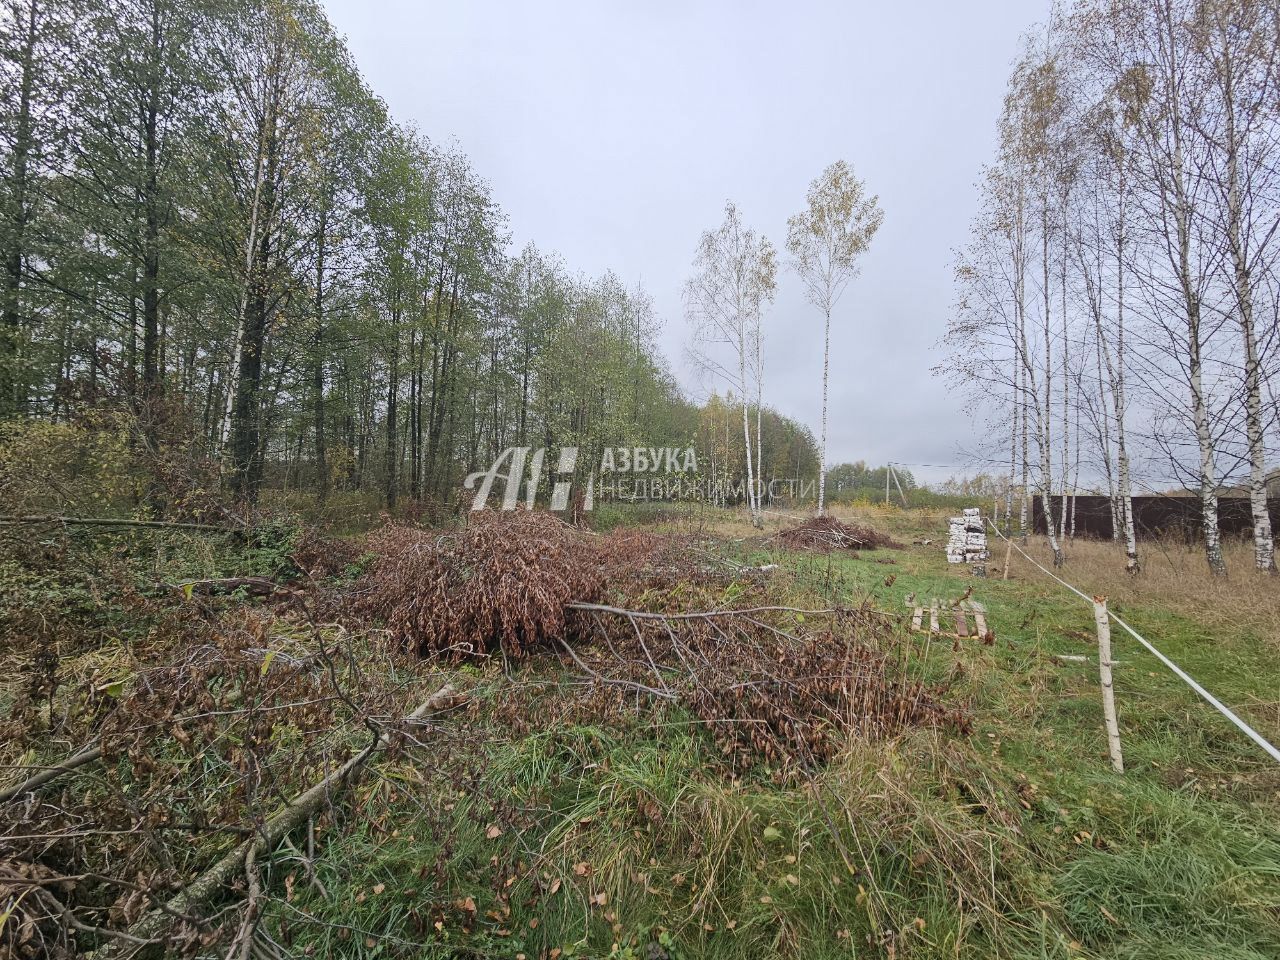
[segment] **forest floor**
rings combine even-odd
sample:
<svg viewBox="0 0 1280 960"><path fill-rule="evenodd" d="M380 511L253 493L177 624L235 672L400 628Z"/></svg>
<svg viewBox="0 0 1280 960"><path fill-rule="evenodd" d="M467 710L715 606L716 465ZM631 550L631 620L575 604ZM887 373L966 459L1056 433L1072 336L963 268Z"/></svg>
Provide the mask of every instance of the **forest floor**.
<svg viewBox="0 0 1280 960"><path fill-rule="evenodd" d="M986 579L944 562L945 513L871 508L837 513L901 542L900 550L785 550L774 536L797 517L771 513L763 533L726 511L651 517L640 533L624 513L610 516L611 533L545 532L536 549L511 556L516 578L469 558L466 549L507 550L501 528L468 534L400 529L328 539L285 516L245 537L177 530L40 528L0 543L0 905L0 957L165 953L204 956L631 958L1263 958L1280 956L1280 767L1120 630L1112 634L1124 774L1108 765L1091 608L1015 555L1006 581L997 547ZM1069 543L1066 579L1095 594L1271 741L1280 743L1280 585L1249 574L1246 548L1232 546L1232 579L1213 583L1194 549L1148 544L1145 573L1133 580L1112 544ZM910 630L912 606L968 597L983 604L994 638L955 640ZM283 837L271 831L279 810L374 743L359 773L327 782L318 799ZM98 744L103 755L10 798L2 791ZM194 881L222 858L235 866L208 889ZM495 633L507 639L484 650L460 640ZM427 700L433 707L418 723L398 721ZM682 621L684 613L754 611ZM565 612L579 598L599 607Z"/></svg>

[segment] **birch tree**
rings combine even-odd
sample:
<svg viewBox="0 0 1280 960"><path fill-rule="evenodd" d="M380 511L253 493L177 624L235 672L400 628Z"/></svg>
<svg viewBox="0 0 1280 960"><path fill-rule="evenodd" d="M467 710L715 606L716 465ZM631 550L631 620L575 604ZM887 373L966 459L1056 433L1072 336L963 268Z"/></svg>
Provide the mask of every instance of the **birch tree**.
<svg viewBox="0 0 1280 960"><path fill-rule="evenodd" d="M1203 215L1208 187L1205 152L1193 132L1193 119L1201 110L1206 81L1190 54L1185 31L1193 16L1189 0L1161 0L1151 5L1123 4L1112 30L1121 54L1115 63L1119 90L1135 121L1135 200L1141 209L1153 255L1137 276L1147 287L1152 299L1177 311L1151 310L1151 319L1176 347L1188 395L1188 409L1198 457L1197 476L1206 559L1212 574L1226 575L1218 519L1218 480L1217 449L1205 381L1206 350L1214 324L1205 307L1215 259L1209 227Z"/></svg>
<svg viewBox="0 0 1280 960"><path fill-rule="evenodd" d="M258 16L244 23L226 20L220 24L216 56L228 88L216 102L217 148L224 173L217 199L226 218L224 248L234 257L239 273L239 296L222 432L230 489L240 498L255 500L263 477L265 446L262 387L271 330L292 295L299 290L297 268L308 253L313 234L305 228L304 213L312 203L306 158L324 120L318 113L323 79L316 63L331 28L313 6L290 7L281 0L259 0Z"/></svg>
<svg viewBox="0 0 1280 960"><path fill-rule="evenodd" d="M1278 424L1271 376L1276 370L1280 281L1274 268L1280 214L1280 11L1264 0L1084 0L1068 9L1056 7L1047 29L1034 33L1011 79L1002 119L1000 157L983 185L984 208L956 271L962 296L947 339L963 357L949 366L985 395L983 407L1008 410L1016 422L999 434L1015 448L1021 432L1025 476L1027 435L1034 433L1040 456L1039 478L1052 551L1074 526L1071 500L1092 439L1129 572L1141 570L1133 513L1134 488L1182 484L1198 501L1206 563L1215 575L1226 574L1217 512L1223 487L1246 476L1256 569L1271 572L1276 564L1265 487L1268 445ZM1135 477L1135 464L1157 465L1158 473ZM1055 517L1054 488L1063 490L1063 513ZM1012 479L1019 465L1016 448L1006 458Z"/></svg>
<svg viewBox="0 0 1280 960"><path fill-rule="evenodd" d="M1108 480L1115 476L1112 513L1114 537L1124 545L1127 571L1136 574L1140 569L1133 509L1128 410L1126 335L1126 264L1128 249L1129 166L1131 162L1128 138L1132 132L1133 118L1114 96L1103 98L1085 119L1082 131L1094 153L1082 180L1071 228L1073 254L1086 314L1092 328L1097 366L1102 454Z"/></svg>
<svg viewBox="0 0 1280 960"><path fill-rule="evenodd" d="M825 485L828 420L830 333L832 311L849 283L858 273L858 259L867 249L883 221L884 214L875 195L867 196L866 187L844 160L829 165L809 186L805 209L788 220L787 248L794 268L801 279L809 302L823 313L824 337L817 516L825 513Z"/></svg>
<svg viewBox="0 0 1280 960"><path fill-rule="evenodd" d="M729 382L736 389L740 401L746 464L748 500L753 523L759 529L763 524L749 417L752 378L758 364L761 318L774 296L776 284L776 253L770 241L745 225L734 203L726 202L723 223L715 230L703 232L694 261L694 273L685 284L684 297L686 315L693 327L694 339L693 356L698 364ZM728 347L732 359L726 364L713 357L715 344Z"/></svg>
<svg viewBox="0 0 1280 960"><path fill-rule="evenodd" d="M1217 213L1211 221L1219 231L1228 262L1232 306L1239 327L1243 357L1243 384L1249 471L1248 486L1254 530L1255 566L1262 571L1275 574L1274 544L1265 488L1266 458L1262 397L1263 372L1255 314L1258 278L1274 261L1280 216L1276 165L1280 158L1276 140L1278 50L1280 46L1277 9L1251 0L1221 0L1201 6L1192 37L1193 50L1203 61L1213 95L1193 124L1195 131L1207 140L1209 181Z"/></svg>
<svg viewBox="0 0 1280 960"><path fill-rule="evenodd" d="M1037 376L1037 359L1032 352L1028 318L1030 304L1022 300L1016 353L1023 370L1024 386L1034 417L1040 466L1040 486L1047 538L1055 566L1062 566L1063 556L1053 510L1053 433L1054 333L1052 329L1054 272L1049 253L1056 247L1054 234L1062 197L1067 192L1065 166L1062 160L1062 112L1065 106L1060 57L1050 42L1041 47L1033 47L1016 67L1003 117L1001 134L1005 163L1016 171L1016 181L1027 186L1021 200L1037 200L1040 241L1040 354L1042 365ZM1065 337L1059 340L1066 370Z"/></svg>

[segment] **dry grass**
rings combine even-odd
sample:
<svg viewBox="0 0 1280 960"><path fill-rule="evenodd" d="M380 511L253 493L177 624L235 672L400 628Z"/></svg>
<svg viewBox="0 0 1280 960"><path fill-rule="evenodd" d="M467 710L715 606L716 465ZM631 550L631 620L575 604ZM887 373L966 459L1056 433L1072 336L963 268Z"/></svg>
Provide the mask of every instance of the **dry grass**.
<svg viewBox="0 0 1280 960"><path fill-rule="evenodd" d="M1162 608L1209 629L1251 633L1280 650L1280 579L1258 574L1253 567L1252 543L1233 539L1223 545L1229 576L1223 580L1209 575L1202 547L1177 540L1143 541L1139 546L1144 571L1135 578L1125 573L1123 548L1109 541L1078 539L1067 543L1064 578L1086 592L1109 597L1115 603ZM903 510L891 505L839 506L830 512L840 520L868 526L908 542L921 534L940 541L945 538L946 518L953 512L943 508ZM763 532L753 529L747 510L707 509L685 521L702 532L733 539L773 536L782 529L812 516L811 511L766 511ZM1048 568L1052 559L1043 537L1032 538L1027 551ZM1014 554L1011 566L1013 576L1028 579L1044 577ZM1003 567L1004 544L992 536L993 564Z"/></svg>
<svg viewBox="0 0 1280 960"><path fill-rule="evenodd" d="M758 530L752 526L750 514L746 507L723 508L700 505L689 509L678 520L665 525L683 532L716 536L731 540L772 536L789 527L813 518L814 509L782 509L766 508L763 513L763 528ZM901 539L909 540L922 529L946 531L946 519L957 511L944 509L917 509L905 510L895 505L841 505L830 507L828 514L840 521L874 529Z"/></svg>
<svg viewBox="0 0 1280 960"><path fill-rule="evenodd" d="M1223 546L1229 574L1225 579L1210 576L1202 547L1177 541L1146 541L1139 544L1142 572L1134 577L1125 572L1123 547L1108 541L1078 539L1065 546L1066 565L1062 577L1084 591L1123 603L1162 607L1206 627L1251 633L1280 648L1280 579L1255 572L1251 543L1232 541ZM1051 555L1043 538L1035 538L1026 549L1038 561L1051 569ZM1014 553L1010 568L1013 576L1044 576L1037 571L1028 571L1026 562ZM993 558L1003 564L1004 544L993 544Z"/></svg>

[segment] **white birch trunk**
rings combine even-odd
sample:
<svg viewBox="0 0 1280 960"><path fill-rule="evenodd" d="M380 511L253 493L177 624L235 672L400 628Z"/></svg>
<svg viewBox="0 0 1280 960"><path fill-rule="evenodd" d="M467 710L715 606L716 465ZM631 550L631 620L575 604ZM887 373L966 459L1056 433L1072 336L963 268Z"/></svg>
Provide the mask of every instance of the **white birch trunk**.
<svg viewBox="0 0 1280 960"><path fill-rule="evenodd" d="M1200 494L1206 558L1211 571L1215 576L1226 576L1225 562L1222 554L1218 516L1218 496L1213 444L1208 421L1208 414L1203 392L1201 351L1199 342L1198 318L1188 324L1192 331L1188 340L1192 357L1189 365L1193 421L1199 454Z"/></svg>
<svg viewBox="0 0 1280 960"><path fill-rule="evenodd" d="M1180 91L1176 82L1179 72L1177 57L1178 46L1172 10L1165 8L1160 10L1167 39L1170 63L1166 79L1170 109L1169 126L1172 150L1171 188L1172 217L1176 231L1177 261L1174 266L1180 285L1186 317L1188 375L1193 425L1199 453L1199 483L1206 557L1211 573L1216 576L1226 576L1226 569L1221 549L1218 515L1217 481L1214 461L1214 448L1203 387L1203 367L1201 333L1201 306L1198 293L1192 286L1191 239L1193 211L1187 190Z"/></svg>
<svg viewBox="0 0 1280 960"><path fill-rule="evenodd" d="M1018 409L1015 401L1013 412L1010 442L1010 471L1005 494L1004 527L1006 536L1012 536L1012 514L1014 487L1016 480L1017 447L1018 429ZM1015 386L1015 398L1017 392Z"/></svg>
<svg viewBox="0 0 1280 960"><path fill-rule="evenodd" d="M1100 318L1097 318L1097 332L1101 356L1104 361L1111 394L1112 412L1116 427L1117 472L1118 476L1117 533L1124 542L1126 554L1126 570L1131 573L1139 572L1140 567L1137 549L1133 515L1130 468L1126 442L1125 413L1125 391L1123 373L1123 287L1119 294L1120 314L1118 328L1117 361L1113 362L1110 349L1107 345Z"/></svg>
<svg viewBox="0 0 1280 960"><path fill-rule="evenodd" d="M1055 528L1052 500L1052 464L1051 449L1048 437L1042 434L1041 441L1042 502L1045 517L1047 538L1053 557L1054 567L1063 566L1063 556Z"/></svg>
<svg viewBox="0 0 1280 960"><path fill-rule="evenodd" d="M1027 544L1029 536L1028 519L1030 499L1029 474L1029 429L1027 407L1025 395L1025 373L1023 373L1023 396L1020 402L1021 432L1021 471L1019 532L1023 545Z"/></svg>
<svg viewBox="0 0 1280 960"><path fill-rule="evenodd" d="M1063 196L1063 210L1062 263L1060 273L1062 308L1061 326L1062 330L1062 514L1060 520L1060 540L1065 541L1068 536L1068 499L1070 492L1070 352L1069 314L1067 308L1067 260L1066 197Z"/></svg>
<svg viewBox="0 0 1280 960"><path fill-rule="evenodd" d="M823 376L822 385L821 433L819 449L819 470L817 516L821 517L825 515L825 483L827 444L828 409L830 309L825 311ZM888 497L888 488L886 475L886 502Z"/></svg>
<svg viewBox="0 0 1280 960"><path fill-rule="evenodd" d="M748 500L753 526L759 526L760 522L755 494L755 480L754 476L752 442L750 432L747 389L746 388L746 351L745 336L740 336L739 351L740 380L742 387L741 407L747 472Z"/></svg>
<svg viewBox="0 0 1280 960"><path fill-rule="evenodd" d="M1125 296L1124 252L1127 217L1126 195L1127 179L1122 157L1119 181L1119 216L1116 243L1117 289L1117 329L1116 362L1113 370L1109 351L1103 338L1104 356L1107 360L1108 376L1112 386L1112 397L1116 428L1117 460L1120 506L1126 555L1126 571L1132 574L1139 574L1141 567L1136 541L1132 496L1130 466L1127 448L1126 429L1127 404L1125 386Z"/></svg>
<svg viewBox="0 0 1280 960"><path fill-rule="evenodd" d="M1110 432L1110 416L1106 408L1105 392L1107 388L1102 369L1102 334L1100 328L1096 338L1096 376L1101 396L1102 410L1100 421L1102 436L1102 453L1106 474L1107 490L1112 527L1112 542L1119 542L1121 536L1119 503L1113 471L1113 456Z"/></svg>
<svg viewBox="0 0 1280 960"><path fill-rule="evenodd" d="M1275 573L1274 542L1265 488L1266 452L1262 419L1261 392L1261 373L1254 321L1253 285L1245 242L1240 184L1239 155L1232 72L1226 70L1224 95L1225 107L1228 178L1228 241L1233 263L1235 292L1245 356L1246 426L1250 468L1249 489L1254 532L1255 566L1260 571Z"/></svg>
<svg viewBox="0 0 1280 960"><path fill-rule="evenodd" d="M760 427L760 419L764 402L764 359L760 354L759 330L756 330L755 355L755 476L757 488L755 494L755 510L756 526L764 526L764 455L760 450L760 437L764 432Z"/></svg>
<svg viewBox="0 0 1280 960"><path fill-rule="evenodd" d="M1063 558L1059 541L1055 529L1052 501L1052 439L1051 435L1053 370L1052 363L1050 305L1050 281L1048 251L1049 240L1047 194L1042 200L1042 255L1044 350L1044 387L1043 414L1037 401L1038 438L1041 456L1041 480L1043 509L1045 515L1047 539L1053 555L1054 567L1063 566Z"/></svg>

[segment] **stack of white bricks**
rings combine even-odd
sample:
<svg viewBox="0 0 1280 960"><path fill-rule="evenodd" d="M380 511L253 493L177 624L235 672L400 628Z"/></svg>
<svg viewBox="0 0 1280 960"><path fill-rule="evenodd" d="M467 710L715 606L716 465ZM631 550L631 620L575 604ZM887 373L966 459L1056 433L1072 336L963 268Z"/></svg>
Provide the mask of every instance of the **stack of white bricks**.
<svg viewBox="0 0 1280 960"><path fill-rule="evenodd" d="M950 563L965 563L981 565L989 558L986 537L980 510L976 508L966 508L962 516L949 518L949 538L946 550L947 558Z"/></svg>

